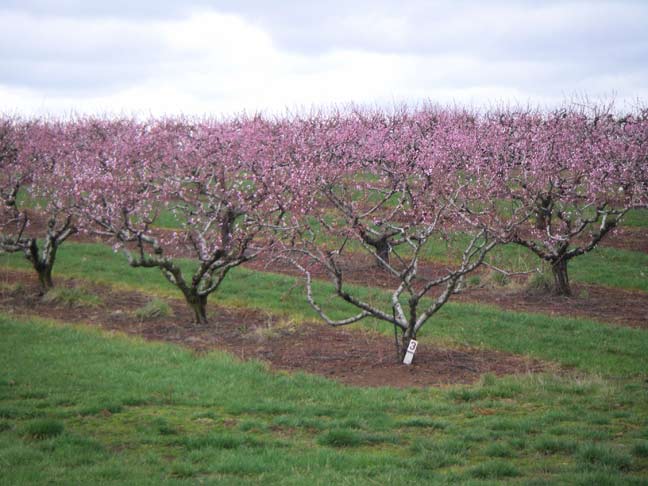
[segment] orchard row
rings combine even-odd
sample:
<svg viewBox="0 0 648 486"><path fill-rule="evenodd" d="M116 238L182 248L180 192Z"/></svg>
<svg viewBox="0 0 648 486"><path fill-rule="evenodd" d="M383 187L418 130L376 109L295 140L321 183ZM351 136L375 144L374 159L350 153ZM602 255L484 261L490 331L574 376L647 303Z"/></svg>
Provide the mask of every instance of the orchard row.
<svg viewBox="0 0 648 486"><path fill-rule="evenodd" d="M422 326L460 288L465 276L479 267L492 247L510 242L528 248L552 267L556 293L569 294L568 260L589 251L620 224L627 211L648 204L648 112L642 109L621 117L597 106L556 111L506 110L482 113L429 107L413 111L357 111L287 118L240 117L223 121L187 119L136 120L126 119L23 120L4 117L0 120L0 241L3 251L20 251L33 263L44 291L53 285L51 274L58 246L78 231L101 235L125 251L130 266L156 267L182 292L198 323L207 322L206 303L232 268L259 256L279 259L300 269L306 277L309 303L331 325L345 325L371 316L400 328L404 348ZM398 282L384 308L364 301L346 288L344 259L351 248L366 250L388 278ZM459 232L464 245L461 257L436 277L424 278L418 270L422 252L432 238ZM326 270L335 284L337 295L357 308L357 314L338 322L330 318L314 299L310 283L313 265ZM36 214L24 206L39 202L39 214L47 218L46 227L37 234L29 220ZM178 255L195 259L195 271L188 276L178 264ZM173 230L159 228L161 216L175 221Z"/></svg>

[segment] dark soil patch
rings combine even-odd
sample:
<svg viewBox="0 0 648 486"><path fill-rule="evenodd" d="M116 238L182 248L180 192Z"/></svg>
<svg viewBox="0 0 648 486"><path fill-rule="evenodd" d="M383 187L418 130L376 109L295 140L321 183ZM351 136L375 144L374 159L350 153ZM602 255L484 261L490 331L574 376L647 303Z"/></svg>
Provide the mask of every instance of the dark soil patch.
<svg viewBox="0 0 648 486"><path fill-rule="evenodd" d="M257 355L271 362L275 367L293 371L302 370L331 377L345 383L361 386L388 386L403 387L476 382L484 372L501 375L544 371L547 367L542 362L498 351L471 349L449 349L433 346L427 343L420 345L414 363L408 367L396 362L394 341L373 332L331 328L324 325L310 324L300 326L298 333L286 339L273 340L260 344L256 350Z"/></svg>
<svg viewBox="0 0 648 486"><path fill-rule="evenodd" d="M408 367L396 362L393 339L374 332L345 329L334 329L322 324L307 323L299 324L282 322L277 318L255 310L226 308L210 305L210 317L213 324L209 326L196 326L190 323L191 314L181 301L169 300L175 316L140 321L133 316L133 311L146 304L151 298L138 292L119 292L104 286L79 281L58 279L58 285L72 287L77 286L102 297L100 306L71 308L58 305L45 305L37 294L36 278L30 274L0 269L0 281L5 283L0 289L0 311L18 315L35 315L70 322L90 323L109 330L116 330L148 339L176 343L200 352L216 349L228 351L243 359L258 359L268 362L273 369L314 373L349 384L360 386L385 386L404 387L476 382L484 372L499 375L544 371L549 366L539 361L502 352L469 348L459 349L445 349L423 342L419 347L414 364ZM6 283L21 283L22 289L16 290Z"/></svg>
<svg viewBox="0 0 648 486"><path fill-rule="evenodd" d="M465 294L456 296L456 300L461 301L495 305L504 309L525 312L530 312L571 317L581 317L599 321L603 323L648 329L648 292L636 291L582 284L572 285L572 296L568 297L557 296L545 293L531 292L527 290L501 288L497 289L469 289Z"/></svg>
<svg viewBox="0 0 648 486"><path fill-rule="evenodd" d="M601 245L615 248L648 253L648 228L623 227L602 240Z"/></svg>

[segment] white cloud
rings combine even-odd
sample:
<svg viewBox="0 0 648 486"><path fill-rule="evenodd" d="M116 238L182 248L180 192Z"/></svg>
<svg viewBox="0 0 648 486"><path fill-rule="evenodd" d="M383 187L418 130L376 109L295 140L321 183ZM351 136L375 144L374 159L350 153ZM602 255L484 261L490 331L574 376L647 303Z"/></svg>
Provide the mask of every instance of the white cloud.
<svg viewBox="0 0 648 486"><path fill-rule="evenodd" d="M84 15L75 15L70 3L57 14L53 4L42 0L10 5L11 9L0 10L0 104L7 110L35 113L59 113L82 112L130 114L210 113L217 114L262 110L280 112L288 108L351 102L372 104L427 100L481 105L504 102L559 103L572 95L615 95L621 100L648 97L648 69L643 61L648 55L648 36L641 27L647 10L640 2L618 4L600 1L595 10L580 2L528 3L526 7L505 1L500 3L384 2L366 4L364 9L345 7L336 13L321 6L309 15L304 2L273 10L251 0L238 4L225 2L228 14L200 7L180 12L180 2L163 2L174 14L151 15L154 3L141 2L135 11L114 9L91 2L76 5Z"/></svg>

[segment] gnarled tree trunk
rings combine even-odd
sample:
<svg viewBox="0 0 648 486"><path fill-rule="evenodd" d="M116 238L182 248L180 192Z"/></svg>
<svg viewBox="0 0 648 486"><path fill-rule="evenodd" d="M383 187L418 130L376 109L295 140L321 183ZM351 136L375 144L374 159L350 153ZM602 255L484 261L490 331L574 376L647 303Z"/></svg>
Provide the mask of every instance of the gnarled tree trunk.
<svg viewBox="0 0 648 486"><path fill-rule="evenodd" d="M389 264L390 252L391 247L388 236L378 237L372 237L365 232L362 236L364 242L375 249L375 265L381 269L386 269Z"/></svg>
<svg viewBox="0 0 648 486"><path fill-rule="evenodd" d="M52 265L46 265L36 269L38 274L40 289L41 294L44 294L54 287L54 284L52 278Z"/></svg>
<svg viewBox="0 0 648 486"><path fill-rule="evenodd" d="M56 241L48 235L43 246L43 250L39 252L38 241L34 238L29 240L25 248L25 253L38 275L41 296L54 287L52 276L52 271L54 264L58 245Z"/></svg>
<svg viewBox="0 0 648 486"><path fill-rule="evenodd" d="M567 269L568 260L564 258L560 258L557 260L552 262L551 267L554 279L554 294L561 296L571 296L571 291Z"/></svg>
<svg viewBox="0 0 648 486"><path fill-rule="evenodd" d="M205 295L200 295L196 292L192 292L186 295L185 293L185 298L194 315L193 323L197 325L204 325L208 324L207 313L206 314L207 296Z"/></svg>
<svg viewBox="0 0 648 486"><path fill-rule="evenodd" d="M377 256L376 260L376 264L379 268L384 269L389 263L390 246L387 239L383 238L384 239L377 240L373 245L376 250L376 254Z"/></svg>
<svg viewBox="0 0 648 486"><path fill-rule="evenodd" d="M537 206L534 212L536 220L535 221L535 225L536 229L540 230L544 230L549 222L550 207L551 205L551 199L547 197L548 198L540 198L538 201Z"/></svg>
<svg viewBox="0 0 648 486"><path fill-rule="evenodd" d="M540 209L539 209L535 211L536 220L535 224L535 228L539 230L543 230L546 228L547 222L547 218L544 212Z"/></svg>

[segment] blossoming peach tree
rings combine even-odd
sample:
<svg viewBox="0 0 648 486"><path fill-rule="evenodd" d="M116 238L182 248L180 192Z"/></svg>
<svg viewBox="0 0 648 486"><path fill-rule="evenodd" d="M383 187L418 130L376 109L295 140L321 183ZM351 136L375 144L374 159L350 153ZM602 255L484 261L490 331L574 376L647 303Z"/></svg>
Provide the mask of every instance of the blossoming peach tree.
<svg viewBox="0 0 648 486"><path fill-rule="evenodd" d="M546 114L527 112L490 114L484 122L483 135L485 142L479 155L486 164L490 164L495 184L503 189L501 197L527 214L526 225L520 225L512 235L511 241L525 247L549 264L553 277L553 290L556 295L571 295L571 290L567 268L569 260L594 250L604 237L618 228L625 214L631 209L646 206L645 172L648 161L648 133L645 115L621 117L599 109L589 112L581 109L562 110Z"/></svg>
<svg viewBox="0 0 648 486"><path fill-rule="evenodd" d="M460 214L477 193L482 197L489 197L474 186L480 182L461 176L454 153L464 150L473 143L464 128L466 117L444 111L430 110L413 114L405 112L384 116L374 113L358 113L335 120L325 119L304 128L300 156L304 164L311 164L308 192L319 195L315 205L301 220L286 251L289 261L305 274L308 302L321 318L332 326L348 325L370 317L394 325L397 337L397 352L400 359L404 357L409 344L428 320L458 291L465 276L477 268L491 249L501 240L500 235L490 230L486 218L463 228L462 247L458 257L431 271L421 268L421 261L430 245L454 231ZM384 270L384 281L393 285L387 302L377 303L362 298L358 290L348 285L350 260L358 259L354 250L363 251ZM345 319L334 319L326 312L313 291L313 272L323 269L330 278L337 296L359 311Z"/></svg>
<svg viewBox="0 0 648 486"><path fill-rule="evenodd" d="M88 131L89 139L77 157L84 160L83 169L76 174L82 196L79 206L81 219L86 222L88 230L112 239L115 249L123 248L131 267L159 268L166 279L180 290L193 313L195 324L208 323L206 308L208 296L216 291L230 270L256 257L272 245L273 237L269 228L278 224L284 213L274 192L278 187L270 180L272 159L263 157L263 129L254 130L254 120L235 120L224 123L213 123L207 120L197 123L179 120L144 123L127 122L116 132L98 138ZM174 227L164 228L158 224L161 212L171 217ZM192 259L191 268L182 265L181 258ZM98 128L108 133L114 128L108 125ZM245 142L245 137L252 137L255 143Z"/></svg>
<svg viewBox="0 0 648 486"><path fill-rule="evenodd" d="M38 275L41 292L44 293L54 286L52 274L57 252L61 244L77 231L74 221L72 208L75 199L70 186L70 178L63 163L69 152L68 124L61 122L25 121L2 119L0 131L0 195L2 199L0 248L6 252L23 252ZM43 228L33 222L37 210L39 214ZM27 199L35 205L35 210L30 211L25 207Z"/></svg>

